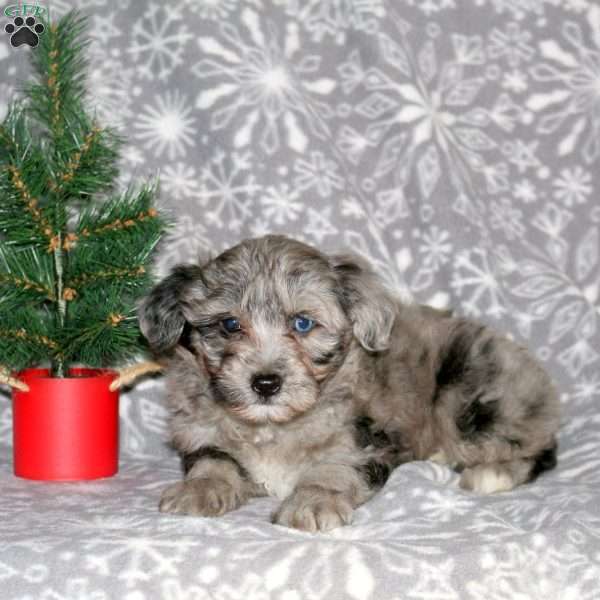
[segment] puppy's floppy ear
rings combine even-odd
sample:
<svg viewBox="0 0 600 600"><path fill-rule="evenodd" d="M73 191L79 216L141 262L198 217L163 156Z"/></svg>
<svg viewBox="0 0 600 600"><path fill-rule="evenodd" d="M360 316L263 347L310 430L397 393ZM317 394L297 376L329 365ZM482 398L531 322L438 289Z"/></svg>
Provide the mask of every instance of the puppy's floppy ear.
<svg viewBox="0 0 600 600"><path fill-rule="evenodd" d="M331 255L330 260L339 283L339 289L338 296L342 307L352 322L354 335L362 346L369 351L375 352L387 349L396 313L396 303L378 275L373 271L366 261L354 255Z"/></svg>
<svg viewBox="0 0 600 600"><path fill-rule="evenodd" d="M158 354L165 354L172 350L180 341L187 323L184 313L184 307L187 300L191 297L198 298L204 296L206 291L201 268L196 265L177 265L167 277L157 284L143 300L138 310L140 329L154 351Z"/></svg>

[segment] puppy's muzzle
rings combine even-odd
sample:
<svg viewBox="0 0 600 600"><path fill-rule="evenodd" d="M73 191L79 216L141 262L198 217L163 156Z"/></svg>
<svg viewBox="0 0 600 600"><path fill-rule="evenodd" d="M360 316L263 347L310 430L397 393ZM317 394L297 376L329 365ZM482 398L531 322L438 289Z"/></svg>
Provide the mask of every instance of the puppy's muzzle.
<svg viewBox="0 0 600 600"><path fill-rule="evenodd" d="M258 374L253 377L251 384L252 389L261 396L266 398L275 395L281 388L282 380L280 376L275 374Z"/></svg>

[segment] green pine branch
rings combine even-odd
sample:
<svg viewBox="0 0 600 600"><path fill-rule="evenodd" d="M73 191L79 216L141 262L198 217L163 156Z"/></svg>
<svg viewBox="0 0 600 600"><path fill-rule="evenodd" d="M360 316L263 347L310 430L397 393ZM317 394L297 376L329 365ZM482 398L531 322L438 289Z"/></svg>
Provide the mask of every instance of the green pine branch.
<svg viewBox="0 0 600 600"><path fill-rule="evenodd" d="M84 36L87 25L86 17L73 10L56 23L46 23L46 29L35 52L31 52L31 61L36 78L35 82L27 86L25 94L30 100L29 108L39 124L47 131L56 146L60 146L63 139L74 136L82 139L85 134L84 124L89 121L84 109L86 90L86 74L88 66L84 52L90 40Z"/></svg>
<svg viewBox="0 0 600 600"><path fill-rule="evenodd" d="M86 18L73 11L56 23L49 24L37 48L30 53L35 80L23 88L23 97L12 106L0 128L0 366L16 370L50 361L54 376L65 376L71 363L93 366L115 365L137 354L144 346L136 316L136 304L151 284L150 257L167 225L153 205L157 192L157 182L131 187L122 194L113 194L122 139L112 130L102 127L86 109Z"/></svg>
<svg viewBox="0 0 600 600"><path fill-rule="evenodd" d="M79 220L74 230L73 242L80 245L101 244L109 244L116 239L127 240L127 244L137 245L137 240L153 239L164 231L165 225L164 221L153 206L153 202L158 190L157 182L153 182L144 186L137 191L131 188L127 190L122 194L111 198L102 204L85 207L81 211Z"/></svg>
<svg viewBox="0 0 600 600"><path fill-rule="evenodd" d="M41 252L34 247L18 248L10 247L0 243L0 293L6 302L36 304L55 301L53 281L51 276L52 270L52 264L51 259L47 252Z"/></svg>
<svg viewBox="0 0 600 600"><path fill-rule="evenodd" d="M55 226L52 214L47 210L46 185L48 177L48 166L41 147L36 144L31 132L31 125L22 107L12 106L0 128L0 205L0 230L8 244L49 244L54 232Z"/></svg>
<svg viewBox="0 0 600 600"><path fill-rule="evenodd" d="M117 286L113 288L109 294L103 296L103 304L99 305L92 295L79 302L71 314L69 326L65 329L63 347L67 357L92 367L107 366L114 366L123 361L135 357L145 345L139 330L136 312L136 297L131 295L128 290Z"/></svg>
<svg viewBox="0 0 600 600"><path fill-rule="evenodd" d="M49 190L54 194L66 196L78 196L83 199L99 192L106 192L111 190L118 175L116 163L118 156L118 149L122 142L110 129L103 129L90 123L80 135L72 139L71 144L65 143L65 147L55 158L48 183Z"/></svg>
<svg viewBox="0 0 600 600"><path fill-rule="evenodd" d="M52 316L45 311L34 310L29 307L23 307L10 310L7 304L3 299L0 303L0 313L4 315L0 327L0 350L1 364L16 371L39 364L54 360L61 355L61 346L56 337Z"/></svg>

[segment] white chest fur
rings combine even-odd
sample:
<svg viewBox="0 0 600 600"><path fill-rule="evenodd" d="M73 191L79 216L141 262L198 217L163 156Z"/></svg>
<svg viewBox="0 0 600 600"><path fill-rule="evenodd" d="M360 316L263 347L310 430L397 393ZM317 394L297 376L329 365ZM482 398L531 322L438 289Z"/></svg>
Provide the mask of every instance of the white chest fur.
<svg viewBox="0 0 600 600"><path fill-rule="evenodd" d="M290 495L295 487L305 466L297 453L292 452L289 444L270 428L266 427L257 430L250 444L245 444L242 462L245 468L254 482L263 485L268 495L283 499Z"/></svg>
<svg viewBox="0 0 600 600"><path fill-rule="evenodd" d="M290 495L304 474L327 455L335 446L333 439L335 433L340 431L342 415L332 407L325 407L312 411L303 418L287 426L272 424L254 428L251 432L247 429L239 440L234 456L247 471L254 482L263 486L268 495L283 499ZM332 440L330 444L324 444L322 440Z"/></svg>

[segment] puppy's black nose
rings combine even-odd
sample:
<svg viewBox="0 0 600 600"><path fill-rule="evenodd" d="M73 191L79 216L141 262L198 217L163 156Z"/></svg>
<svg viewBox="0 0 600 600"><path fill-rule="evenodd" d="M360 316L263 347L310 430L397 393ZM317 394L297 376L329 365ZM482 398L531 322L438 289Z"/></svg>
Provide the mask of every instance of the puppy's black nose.
<svg viewBox="0 0 600 600"><path fill-rule="evenodd" d="M274 395L280 390L282 381L280 376L275 374L258 374L253 377L251 385L252 389L259 394L266 397Z"/></svg>

